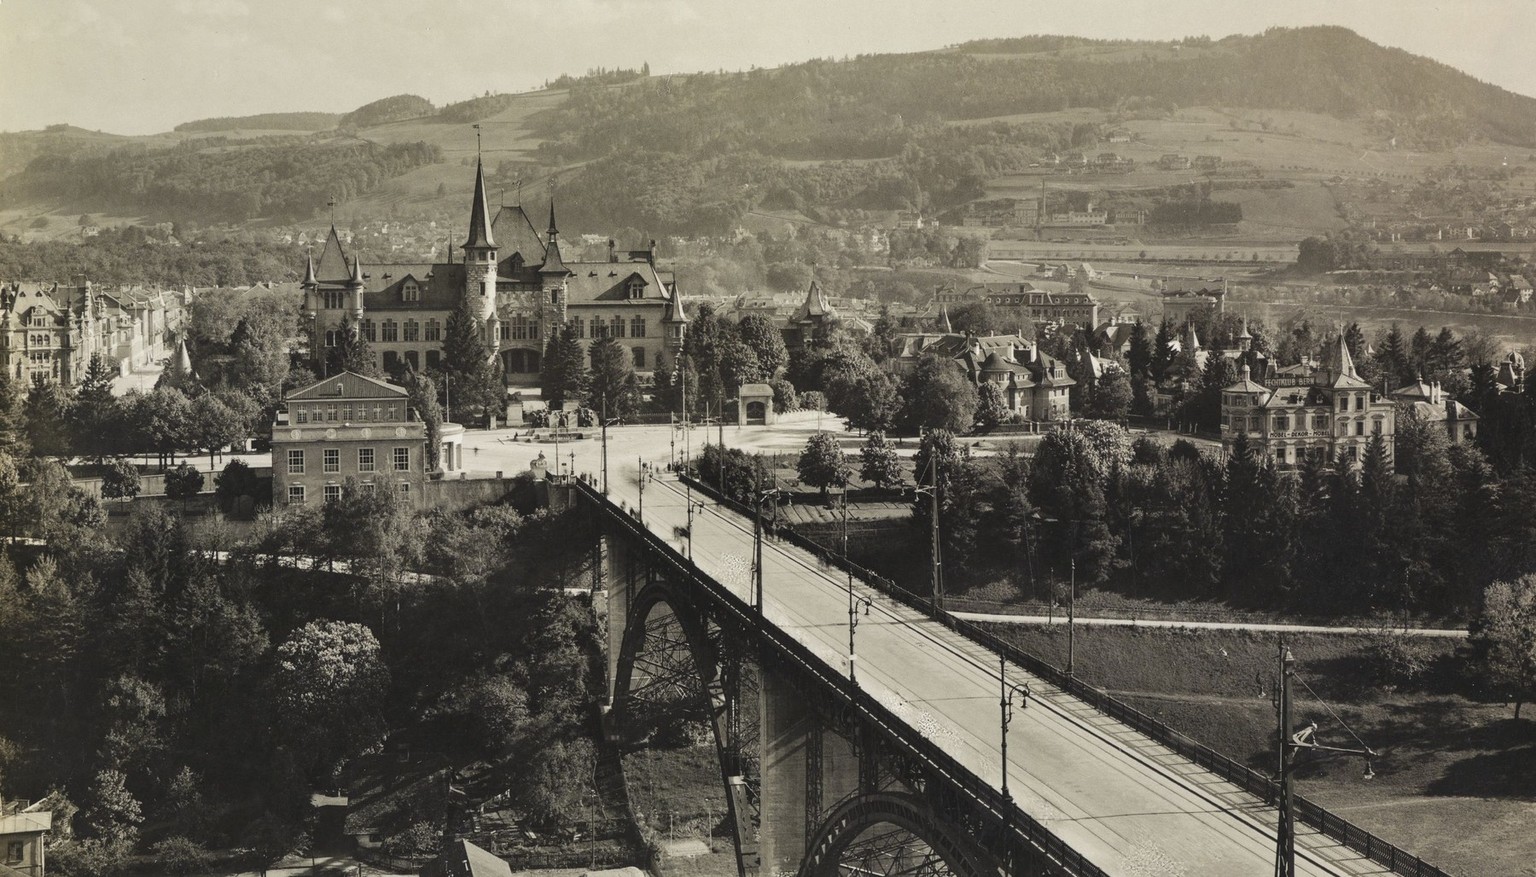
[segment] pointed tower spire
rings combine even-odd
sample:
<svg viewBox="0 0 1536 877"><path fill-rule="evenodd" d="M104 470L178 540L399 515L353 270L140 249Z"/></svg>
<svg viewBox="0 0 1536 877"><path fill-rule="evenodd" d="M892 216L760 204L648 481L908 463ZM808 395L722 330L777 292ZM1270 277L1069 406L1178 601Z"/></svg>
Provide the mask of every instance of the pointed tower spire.
<svg viewBox="0 0 1536 877"><path fill-rule="evenodd" d="M551 198L549 213L549 226L547 231L548 239L552 242L558 239L558 232L555 214L555 204Z"/></svg>
<svg viewBox="0 0 1536 877"><path fill-rule="evenodd" d="M490 217L482 162L477 159L477 168L468 237L463 247L466 251L494 249L496 245L492 237Z"/></svg>
<svg viewBox="0 0 1536 877"><path fill-rule="evenodd" d="M1337 373L1341 376L1347 376L1359 380L1360 378L1347 345L1346 334L1342 332L1338 336L1337 347Z"/></svg>
<svg viewBox="0 0 1536 877"><path fill-rule="evenodd" d="M953 334L953 330L950 318L947 312L947 305L941 303L940 326L941 330L947 334Z"/></svg>
<svg viewBox="0 0 1536 877"><path fill-rule="evenodd" d="M360 257L354 256L352 268L347 285L354 287L359 287L363 286L363 275L360 264Z"/></svg>
<svg viewBox="0 0 1536 877"><path fill-rule="evenodd" d="M306 272L301 284L301 288L308 289L312 289L318 285L313 257L312 253L307 252L306 257Z"/></svg>

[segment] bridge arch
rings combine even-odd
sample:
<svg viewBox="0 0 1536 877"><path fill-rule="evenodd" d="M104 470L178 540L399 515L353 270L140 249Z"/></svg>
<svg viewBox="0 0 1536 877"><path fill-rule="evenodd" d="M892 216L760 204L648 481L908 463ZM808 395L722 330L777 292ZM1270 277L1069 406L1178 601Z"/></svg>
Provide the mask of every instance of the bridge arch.
<svg viewBox="0 0 1536 877"><path fill-rule="evenodd" d="M740 794L749 783L742 775L752 773L739 736L738 705L731 698L741 699L742 667L731 668L721 653L720 634L683 594L663 580L648 582L630 602L615 672L611 728L621 732L632 729L648 691L673 700L688 700L688 716L707 723L720 767L725 803L737 853L738 873L746 874L748 858L755 857L755 839L751 837L755 814L737 811L754 809ZM626 750L637 741L623 740Z"/></svg>
<svg viewBox="0 0 1536 877"><path fill-rule="evenodd" d="M964 830L940 817L933 809L913 794L882 792L849 797L826 816L808 846L798 877L842 877L853 874L954 875L961 877L995 877L998 868L990 866Z"/></svg>

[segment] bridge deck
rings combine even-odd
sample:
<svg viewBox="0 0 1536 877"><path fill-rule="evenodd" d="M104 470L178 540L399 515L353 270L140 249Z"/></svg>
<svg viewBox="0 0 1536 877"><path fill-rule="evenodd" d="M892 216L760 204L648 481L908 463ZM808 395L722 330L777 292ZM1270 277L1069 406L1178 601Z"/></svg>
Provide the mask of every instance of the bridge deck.
<svg viewBox="0 0 1536 877"><path fill-rule="evenodd" d="M1106 872L1144 877L1231 877L1273 875L1275 808L1018 667L1009 666L1009 679L1030 684L1029 707L1017 710L1009 734L1008 784L1020 807ZM855 587L875 604L856 630L858 679L865 691L996 789L1001 783L997 656L918 612L859 584ZM847 672L847 582L843 572L822 567L814 556L789 544L764 540L765 616L831 667ZM752 521L710 502L695 515L692 560L704 572L745 600L751 601ZM1298 824L1297 875L1372 875L1392 872L1337 842ZM644 525L687 554L687 540L672 535L687 524L685 488L673 479L659 477L650 482L644 496ZM635 508L639 502L635 468L610 472L610 500Z"/></svg>

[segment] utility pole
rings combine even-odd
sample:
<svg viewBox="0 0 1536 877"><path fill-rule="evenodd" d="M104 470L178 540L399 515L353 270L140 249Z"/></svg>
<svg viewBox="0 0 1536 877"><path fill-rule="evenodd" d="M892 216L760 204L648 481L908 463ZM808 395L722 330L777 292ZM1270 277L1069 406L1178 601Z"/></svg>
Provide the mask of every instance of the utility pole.
<svg viewBox="0 0 1536 877"><path fill-rule="evenodd" d="M1068 611L1068 645L1067 674L1069 678L1073 678L1074 672L1075 638L1075 555L1069 558L1070 569Z"/></svg>
<svg viewBox="0 0 1536 877"><path fill-rule="evenodd" d="M602 495L608 495L608 481L607 430L609 423L606 413L606 393L602 401L601 457L602 487Z"/></svg>
<svg viewBox="0 0 1536 877"><path fill-rule="evenodd" d="M638 491L639 495L637 515L642 525L644 524L643 515L643 503L644 489L648 473L645 466L643 456L637 457L638 471Z"/></svg>
<svg viewBox="0 0 1536 877"><path fill-rule="evenodd" d="M939 520L939 491L936 462L937 458L936 449L930 448L931 489L931 542L932 564L932 586L934 607L941 612L944 608L944 601Z"/></svg>

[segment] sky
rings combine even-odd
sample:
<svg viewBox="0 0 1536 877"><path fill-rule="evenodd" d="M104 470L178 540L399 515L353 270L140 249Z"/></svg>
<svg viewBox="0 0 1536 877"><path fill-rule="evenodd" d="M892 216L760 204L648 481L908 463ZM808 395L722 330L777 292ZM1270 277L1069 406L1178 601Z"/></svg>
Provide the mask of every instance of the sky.
<svg viewBox="0 0 1536 877"><path fill-rule="evenodd" d="M972 39L1047 33L1103 38L1173 39L1185 36L1260 32L1271 26L1342 25L1382 44L1425 55L1511 90L1536 97L1536 55L1529 38L1536 30L1536 2L1527 0L1110 0L541 0L0 0L0 131L19 131L60 123L123 134L150 134L199 118L288 111L346 112L385 96L414 92L440 105L484 93L528 90L562 74L649 63L654 74L770 67L808 59L931 49Z"/></svg>

